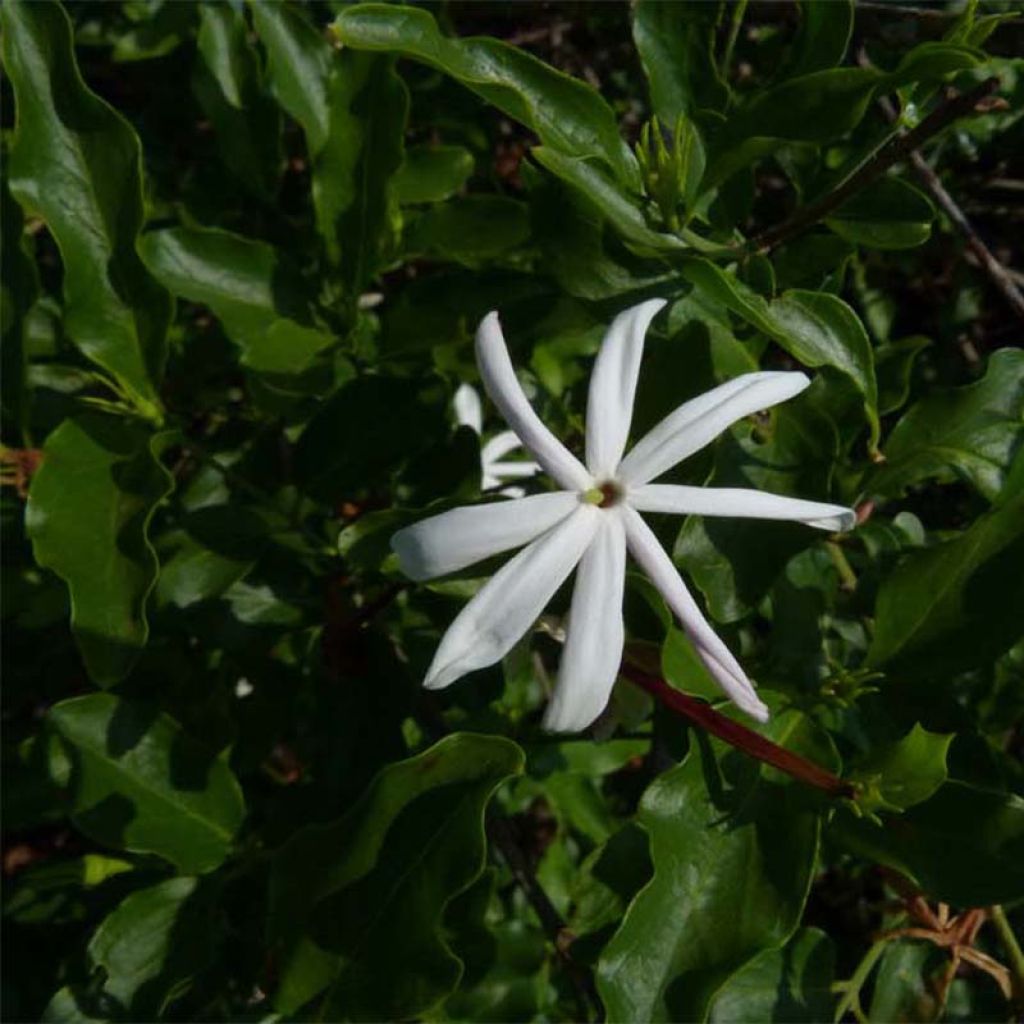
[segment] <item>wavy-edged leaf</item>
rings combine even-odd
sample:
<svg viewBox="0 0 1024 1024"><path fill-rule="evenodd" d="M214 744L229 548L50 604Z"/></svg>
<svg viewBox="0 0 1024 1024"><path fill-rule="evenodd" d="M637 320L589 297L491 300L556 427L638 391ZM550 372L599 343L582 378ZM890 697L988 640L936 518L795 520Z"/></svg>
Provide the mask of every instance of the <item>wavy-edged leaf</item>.
<svg viewBox="0 0 1024 1024"><path fill-rule="evenodd" d="M831 939L816 928L803 928L783 947L762 953L730 978L714 998L707 1018L710 1024L745 1024L750 1021L775 1022L779 1024L818 1024L831 1018L834 1000L833 992L835 950Z"/></svg>
<svg viewBox="0 0 1024 1024"><path fill-rule="evenodd" d="M1020 636L1020 612L1024 602L1024 496L1010 500L978 519L958 538L910 554L883 582L876 601L874 637L868 655L869 665L886 667L895 674L944 677L987 663L1008 649Z"/></svg>
<svg viewBox="0 0 1024 1024"><path fill-rule="evenodd" d="M932 204L924 194L904 180L886 176L856 194L837 208L825 221L826 225L847 241L870 248L884 250L897 250L917 247L928 240L935 214Z"/></svg>
<svg viewBox="0 0 1024 1024"><path fill-rule="evenodd" d="M338 267L352 303L375 273L392 243L394 213L392 179L401 166L408 100L404 84L394 71L393 61L345 50L337 52L296 7L282 3L253 0L250 4L256 29L268 53L269 83L280 104L304 129L311 166L312 188L318 230L324 242L329 261Z"/></svg>
<svg viewBox="0 0 1024 1024"><path fill-rule="evenodd" d="M604 165L621 185L637 193L641 187L636 160L621 137L613 111L592 87L561 73L522 50L490 38L451 38L443 36L430 12L407 6L366 3L346 9L334 23L334 32L347 47L391 52L422 61L448 74L510 116L537 133L542 143L568 156L595 160Z"/></svg>
<svg viewBox="0 0 1024 1024"><path fill-rule="evenodd" d="M185 733L177 723L154 706L103 692L63 701L51 707L47 719L68 744L74 757L71 784L72 817L77 827L100 842L119 849L159 854L186 875L210 872L224 862L245 813L242 791L223 754L215 757Z"/></svg>
<svg viewBox="0 0 1024 1024"><path fill-rule="evenodd" d="M400 204L436 203L451 197L461 189L474 170L474 159L470 151L461 146L424 144L408 148L405 153L405 159L394 180L395 195Z"/></svg>
<svg viewBox="0 0 1024 1024"><path fill-rule="evenodd" d="M637 895L598 963L598 986L610 1021L701 1020L722 983L759 953L783 944L799 923L817 855L819 818L799 784L761 772L757 764L713 740L696 742L684 761L654 780L642 800L637 820L649 834L654 877ZM824 745L812 722L793 710L773 717L768 734L778 743L822 762Z"/></svg>
<svg viewBox="0 0 1024 1024"><path fill-rule="evenodd" d="M932 898L963 907L986 906L995 903L1011 903L1024 898L1024 801L1019 796L980 788L956 781L948 781L927 800L898 815L881 814L881 825L844 809L837 812L828 832L839 844L857 855L904 873Z"/></svg>
<svg viewBox="0 0 1024 1024"><path fill-rule="evenodd" d="M140 249L152 273L175 295L207 306L222 323L228 336L241 348L241 363L259 372L294 376L310 368L320 355L335 344L335 337L314 325L310 305L298 273L283 254L270 245L221 230L180 227L152 232L143 237Z"/></svg>
<svg viewBox="0 0 1024 1024"><path fill-rule="evenodd" d="M89 941L87 953L94 968L102 968L104 975L102 992L125 1013L138 1020L152 1020L161 1017L169 1004L186 992L194 975L212 961L215 930L215 908L209 894L195 877L177 877L131 893L101 922Z"/></svg>
<svg viewBox="0 0 1024 1024"><path fill-rule="evenodd" d="M791 78L834 67L843 62L852 32L854 17L854 0L802 0L799 4L800 22L786 74Z"/></svg>
<svg viewBox="0 0 1024 1024"><path fill-rule="evenodd" d="M848 376L863 398L865 415L870 427L870 444L874 448L879 437L878 398L873 353L866 331L856 313L841 299L827 293L793 289L768 302L734 276L707 260L687 260L683 270L685 276L705 295L729 309L775 341L804 365L812 367L829 366Z"/></svg>
<svg viewBox="0 0 1024 1024"><path fill-rule="evenodd" d="M26 211L42 217L60 249L64 270L65 327L68 335L88 358L110 372L143 413L157 419L160 405L157 392L166 357L166 333L171 309L168 294L148 273L134 248L143 219L141 150L137 136L120 114L85 87L76 64L69 19L56 2L14 2L3 4L3 53L5 70L13 85L16 107L16 127L8 163L11 192Z"/></svg>
<svg viewBox="0 0 1024 1024"><path fill-rule="evenodd" d="M872 751L867 759L850 777L864 781L872 809L883 807L888 810L904 810L929 798L947 779L946 756L954 734L931 733L916 723L909 733L896 742Z"/></svg>
<svg viewBox="0 0 1024 1024"><path fill-rule="evenodd" d="M485 860L483 812L498 783L523 770L523 752L505 738L462 733L448 736L420 755L383 768L352 812L334 822L301 830L276 855L271 877L270 936L284 952L281 982L276 1001L281 1013L291 1014L331 984L328 1016L346 1015L361 1019L404 1019L418 1015L454 989L462 968L440 930L447 903L480 876ZM369 965L380 962L401 963L403 970L379 972ZM318 944L302 934L312 925Z"/></svg>
<svg viewBox="0 0 1024 1024"><path fill-rule="evenodd" d="M71 599L71 623L89 675L101 686L113 685L127 675L148 639L146 603L157 577L158 562L148 536L148 526L156 506L172 490L173 480L157 459L164 440L138 423L95 412L66 420L46 439L41 466L32 481L26 512L26 525L37 563L56 572L67 584Z"/></svg>
<svg viewBox="0 0 1024 1024"><path fill-rule="evenodd" d="M680 115L694 116L701 110L722 111L729 98L729 88L721 78L713 53L716 24L722 7L715 3L667 3L660 0L639 0L632 7L632 35L647 78L653 110L664 126L673 126Z"/></svg>
<svg viewBox="0 0 1024 1024"><path fill-rule="evenodd" d="M526 205L507 196L471 195L433 206L410 223L405 235L406 252L436 256L471 266L494 259L526 242L530 234L530 221Z"/></svg>
<svg viewBox="0 0 1024 1024"><path fill-rule="evenodd" d="M234 178L257 197L270 201L276 191L282 161L280 143L280 119L276 106L263 89L258 55L248 39L248 29L243 10L227 3L199 4L200 24L197 41L199 59L193 65L192 87L215 132L221 157Z"/></svg>
<svg viewBox="0 0 1024 1024"><path fill-rule="evenodd" d="M992 501L1001 490L1014 455L1024 441L1024 350L1003 348L991 354L984 378L966 386L932 393L919 401L901 418L884 445L885 462L874 471L866 482L866 490L873 495L897 497L909 486L931 478L946 480L958 477Z"/></svg>

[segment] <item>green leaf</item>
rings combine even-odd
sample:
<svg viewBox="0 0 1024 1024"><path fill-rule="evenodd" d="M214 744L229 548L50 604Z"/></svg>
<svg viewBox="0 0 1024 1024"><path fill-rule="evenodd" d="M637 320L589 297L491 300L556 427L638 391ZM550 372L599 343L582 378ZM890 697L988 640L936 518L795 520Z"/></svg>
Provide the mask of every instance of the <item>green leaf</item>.
<svg viewBox="0 0 1024 1024"><path fill-rule="evenodd" d="M206 306L221 321L228 336L241 348L241 363L259 372L280 375L297 375L313 366L321 355L337 343L333 336L315 325L305 290L298 272L280 252L268 244L220 230L181 227L152 232L144 236L140 249L151 271L175 295Z"/></svg>
<svg viewBox="0 0 1024 1024"><path fill-rule="evenodd" d="M427 11L407 6L365 3L344 10L334 24L334 32L344 45L357 49L388 51L421 61L448 74L492 104L536 133L544 145L572 157L593 159L604 165L621 185L639 193L640 183L635 159L621 137L613 111L592 87L568 77L522 50L490 38L450 38L442 36L434 19Z"/></svg>
<svg viewBox="0 0 1024 1024"><path fill-rule="evenodd" d="M654 876L635 898L598 964L598 986L610 1021L658 1021L703 1019L715 994L731 975L760 953L784 943L799 922L817 856L819 822L799 784L760 772L760 766L721 744L701 738L682 763L661 775L645 792L637 818L650 837ZM778 714L767 729L773 741L820 759L821 745L810 722L796 711Z"/></svg>
<svg viewBox="0 0 1024 1024"><path fill-rule="evenodd" d="M214 127L221 156L234 178L257 197L270 201L276 192L281 163L279 114L272 100L263 90L258 55L248 39L248 29L243 10L225 3L199 5L200 23L197 42L199 57L193 68L192 86L204 111Z"/></svg>
<svg viewBox="0 0 1024 1024"><path fill-rule="evenodd" d="M876 249L889 250L912 248L924 244L930 236L935 213L931 203L923 193L899 178L887 177L873 183L842 204L825 222L836 234L853 243Z"/></svg>
<svg viewBox="0 0 1024 1024"><path fill-rule="evenodd" d="M681 114L692 117L702 110L723 110L729 98L729 88L719 75L713 52L716 22L721 10L720 5L712 3L695 4L667 3L656 0L639 0L633 6L633 39L647 78L653 111L664 125L673 126Z"/></svg>
<svg viewBox="0 0 1024 1024"><path fill-rule="evenodd" d="M474 158L468 150L460 146L424 144L406 149L404 163L396 174L393 183L398 202L404 204L433 203L449 198L462 188L474 170Z"/></svg>
<svg viewBox="0 0 1024 1024"><path fill-rule="evenodd" d="M1020 636L1020 610L1024 601L1024 497L1014 498L975 521L973 525L957 538L911 554L883 582L876 601L874 635L867 662L873 666L885 666L890 676L947 676L989 662L1009 648Z"/></svg>
<svg viewBox="0 0 1024 1024"><path fill-rule="evenodd" d="M849 378L863 397L865 414L871 430L870 443L872 447L877 443L879 432L877 387L872 349L863 325L852 309L837 297L826 293L792 289L771 303L709 261L693 259L686 262L683 273L703 294L723 305L775 341L804 365L811 367L831 366Z"/></svg>
<svg viewBox="0 0 1024 1024"><path fill-rule="evenodd" d="M993 903L1010 903L1024 898L1024 800L1017 796L974 787L958 781L948 781L929 799L898 815L883 814L880 825L841 809L830 826L830 836L853 853L907 874L929 897L963 907L987 906Z"/></svg>
<svg viewBox="0 0 1024 1024"><path fill-rule="evenodd" d="M103 920L90 939L87 950L92 966L105 972L102 991L133 1019L150 1020L160 1018L168 1006L188 989L195 974L208 965L213 955L214 908L209 896L202 891L196 878L178 877L132 893Z"/></svg>
<svg viewBox="0 0 1024 1024"><path fill-rule="evenodd" d="M289 1016L333 982L326 1015L381 1020L417 1017L454 989L463 968L441 933L441 919L447 905L482 873L485 856L483 812L497 784L523 769L523 752L507 739L463 733L448 736L422 754L383 768L357 805L345 817L326 825L307 827L291 839L275 857L271 878L270 935L285 952L277 1001L279 1011ZM300 937L311 918L320 946ZM378 970L380 964L400 965L400 969Z"/></svg>
<svg viewBox="0 0 1024 1024"><path fill-rule="evenodd" d="M869 788L869 796L875 799L870 809L877 807L901 811L927 800L947 779L946 756L954 734L940 734L927 731L918 723L900 740L872 753L864 764L859 765L851 777L864 781Z"/></svg>
<svg viewBox="0 0 1024 1024"><path fill-rule="evenodd" d="M533 157L543 166L586 197L628 245L642 255L657 254L661 252L686 250L687 246L677 236L658 232L648 226L643 211L637 202L595 164L587 159L569 156L556 149L542 146L533 149Z"/></svg>
<svg viewBox="0 0 1024 1024"><path fill-rule="evenodd" d="M504 196L475 195L453 200L433 207L412 221L406 233L405 246L407 253L435 255L472 267L483 261L492 260L521 245L530 237L529 215L525 204Z"/></svg>
<svg viewBox="0 0 1024 1024"><path fill-rule="evenodd" d="M71 783L72 816L78 828L98 841L115 848L161 855L183 873L205 873L218 867L225 859L246 811L241 790L224 757L214 757L187 735L175 721L152 706L102 692L57 703L48 712L48 720L69 745L75 759Z"/></svg>
<svg viewBox="0 0 1024 1024"><path fill-rule="evenodd" d="M800 0L800 23L787 72L787 77L796 77L835 67L843 62L852 32L854 17L854 3L850 0Z"/></svg>
<svg viewBox="0 0 1024 1024"><path fill-rule="evenodd" d="M783 947L762 953L730 978L714 997L707 1019L712 1024L743 1024L753 1020L783 1024L818 1024L831 1018L834 999L831 988L833 982L835 953L832 941L822 932L814 928L803 928Z"/></svg>
<svg viewBox="0 0 1024 1024"><path fill-rule="evenodd" d="M67 583L71 599L71 623L89 675L101 686L113 685L127 675L148 639L146 603L157 577L158 563L148 535L150 521L158 504L169 494L174 481L157 459L164 442L138 423L95 412L64 421L46 440L42 465L32 481L26 512L26 527L37 563L54 571Z"/></svg>
<svg viewBox="0 0 1024 1024"><path fill-rule="evenodd" d="M90 359L111 373L143 414L155 419L160 415L157 388L163 372L170 301L165 291L149 276L134 247L143 219L141 154L137 136L120 114L84 86L75 60L70 22L58 4L12 2L3 5L3 54L5 70L13 85L16 107L16 127L7 167L11 191L26 211L44 219L60 250L64 271L65 328L69 337Z"/></svg>
<svg viewBox="0 0 1024 1024"><path fill-rule="evenodd" d="M268 52L268 74L271 87L280 104L303 128L311 164L313 199L317 223L330 263L340 267L341 277L352 305L379 268L391 246L394 229L392 181L403 160L403 143L408 103L405 87L394 71L392 61L347 51L337 52L295 7L281 3L251 0L254 24Z"/></svg>
<svg viewBox="0 0 1024 1024"><path fill-rule="evenodd" d="M710 614L721 623L741 619L763 598L788 561L799 551L821 540L820 532L801 524L695 516L688 518L679 533L673 556L704 594ZM744 425L745 435L738 439L733 432L722 438L716 446L714 470L708 486L742 487L813 500L826 500L838 445L834 425L806 398L798 398L772 411L771 435L763 442L749 436L749 426Z"/></svg>
<svg viewBox="0 0 1024 1024"><path fill-rule="evenodd" d="M886 1024L893 1021L919 1019L923 1007L928 1006L933 998L929 991L926 964L934 948L929 943L893 941L887 944L879 964L873 987L868 1019L876 1024Z"/></svg>
<svg viewBox="0 0 1024 1024"><path fill-rule="evenodd" d="M935 477L943 481L959 477L991 501L1000 492L1013 455L1024 437L1024 352L1018 349L1001 349L991 354L984 378L971 385L932 393L914 405L900 420L884 445L885 462L866 480L866 490L873 495L897 497L910 485Z"/></svg>
<svg viewBox="0 0 1024 1024"><path fill-rule="evenodd" d="M879 391L879 411L883 414L891 413L901 408L906 402L910 392L910 379L916 360L921 351L931 345L931 339L919 335L915 335L879 346L875 351L876 368Z"/></svg>

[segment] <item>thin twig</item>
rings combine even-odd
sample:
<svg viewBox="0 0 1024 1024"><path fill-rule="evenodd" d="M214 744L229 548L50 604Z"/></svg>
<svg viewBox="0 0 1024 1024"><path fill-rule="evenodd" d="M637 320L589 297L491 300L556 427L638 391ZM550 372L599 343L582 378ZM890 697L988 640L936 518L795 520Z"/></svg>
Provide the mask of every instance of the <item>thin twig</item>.
<svg viewBox="0 0 1024 1024"><path fill-rule="evenodd" d="M532 907L555 950L575 990L581 1019L589 1019L591 1006L600 1013L601 1004L589 972L574 961L568 949L574 936L546 893L537 880L521 847L513 824L509 819L493 814L487 818L487 834L501 854L515 881Z"/></svg>
<svg viewBox="0 0 1024 1024"><path fill-rule="evenodd" d="M1010 273L995 257L976 231L960 207L943 186L938 176L919 152L913 151L909 154L909 160L915 172L941 209L964 237L967 244L993 283L1017 315L1024 320L1024 295L1015 283ZM898 115L890 101L885 97L879 97L879 106L890 123L895 123Z"/></svg>
<svg viewBox="0 0 1024 1024"><path fill-rule="evenodd" d="M671 710L687 718L713 735L755 758L789 775L834 797L852 798L856 791L852 784L725 716L703 701L685 694L671 687L662 679L632 665L624 664L619 668L622 675L649 693Z"/></svg>
<svg viewBox="0 0 1024 1024"><path fill-rule="evenodd" d="M990 77L969 91L951 98L937 107L909 132L894 134L833 189L818 199L798 209L789 219L763 232L748 243L750 249L763 253L799 234L831 213L853 195L869 185L918 147L956 120L973 112L976 106L999 87L999 78Z"/></svg>

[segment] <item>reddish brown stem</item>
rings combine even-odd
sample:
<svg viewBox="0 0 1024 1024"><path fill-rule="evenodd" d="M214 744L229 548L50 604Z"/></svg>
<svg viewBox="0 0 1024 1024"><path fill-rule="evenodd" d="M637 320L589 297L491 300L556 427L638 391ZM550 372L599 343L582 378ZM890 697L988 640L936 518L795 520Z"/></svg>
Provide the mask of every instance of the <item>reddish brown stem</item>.
<svg viewBox="0 0 1024 1024"><path fill-rule="evenodd" d="M819 766L772 742L751 729L736 722L717 711L704 701L684 694L668 685L663 679L625 663L620 670L623 675L669 708L723 741L757 759L831 796L852 798L856 793L853 785Z"/></svg>

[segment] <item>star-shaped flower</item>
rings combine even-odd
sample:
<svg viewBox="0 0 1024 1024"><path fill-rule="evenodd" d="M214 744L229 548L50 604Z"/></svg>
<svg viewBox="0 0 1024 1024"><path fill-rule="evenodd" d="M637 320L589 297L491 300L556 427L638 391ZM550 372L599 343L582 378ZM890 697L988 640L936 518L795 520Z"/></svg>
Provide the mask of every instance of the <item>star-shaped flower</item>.
<svg viewBox="0 0 1024 1024"><path fill-rule="evenodd" d="M745 489L703 488L650 482L705 446L737 420L791 398L811 383L800 372L759 372L742 375L682 404L646 435L624 457L646 330L665 302L651 299L620 314L610 326L595 363L589 386L584 466L540 421L517 381L495 311L483 318L476 335L476 356L486 391L520 441L561 490L449 511L400 530L391 541L406 574L419 582L447 574L507 550L525 546L478 591L444 634L423 683L429 688L444 688L469 672L498 662L528 630L569 574L578 566L556 689L543 721L546 729L577 732L591 724L607 704L620 664L625 639L622 608L627 549L652 581L682 625L710 674L739 707L763 722L769 714L737 660L708 624L665 550L639 513L643 511L792 520L830 531L850 529L856 520L852 509Z"/></svg>

